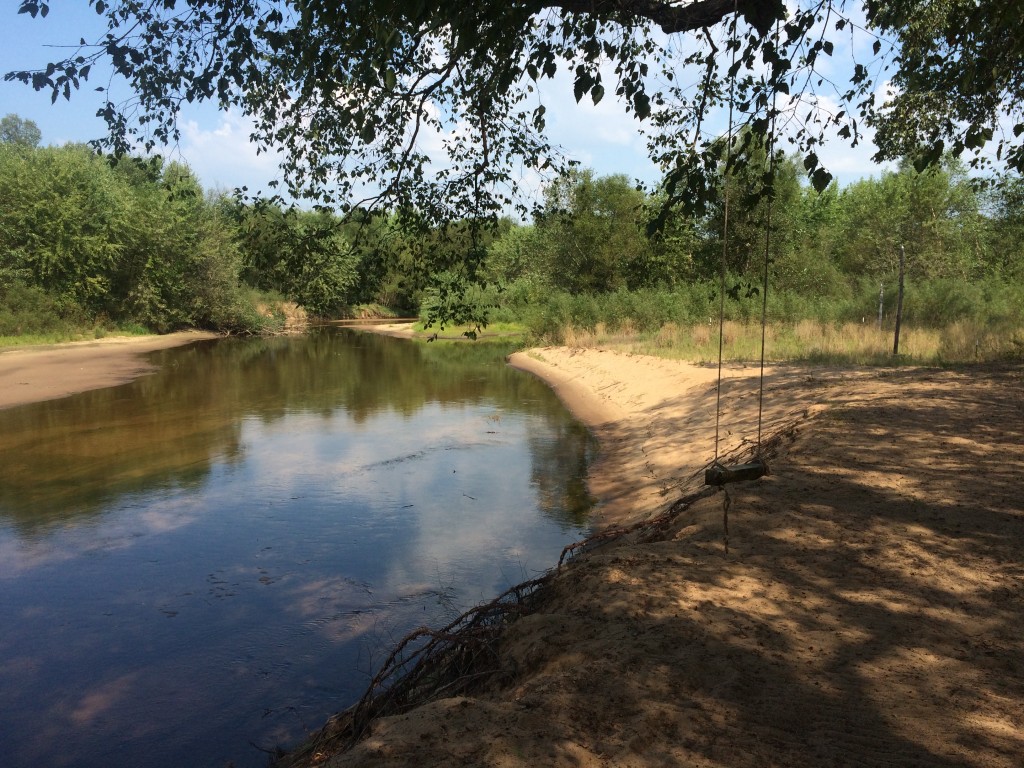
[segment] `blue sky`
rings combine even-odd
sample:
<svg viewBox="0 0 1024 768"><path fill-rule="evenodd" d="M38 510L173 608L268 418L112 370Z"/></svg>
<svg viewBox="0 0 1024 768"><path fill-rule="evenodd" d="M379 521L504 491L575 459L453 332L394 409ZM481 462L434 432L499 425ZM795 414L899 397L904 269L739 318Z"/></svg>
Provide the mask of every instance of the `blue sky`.
<svg viewBox="0 0 1024 768"><path fill-rule="evenodd" d="M566 78L547 83L543 86L550 137L564 148L567 154L601 175L619 173L653 184L659 174L648 158L644 139L637 131L635 122L610 95L597 106L573 102L571 82ZM165 148L162 154L188 163L207 188L229 189L242 185L256 191L278 176L273 155L258 155L248 140L248 121L239 113L222 113L205 104L183 112L181 141L177 146ZM53 2L47 19L16 14L17 2L6 3L0 25L0 72L41 66L65 53L59 46L76 45L80 37L91 41L101 37L105 29L102 21L85 2ZM104 122L94 114L102 103L102 95L92 89L102 81L95 70L89 84L67 101L61 98L51 105L49 93L34 91L18 82L0 82L0 115L12 113L34 121L42 131L43 143L59 145L70 141L86 141L104 134ZM868 141L853 149L837 140L818 153L842 185L882 171L869 160L874 149Z"/></svg>

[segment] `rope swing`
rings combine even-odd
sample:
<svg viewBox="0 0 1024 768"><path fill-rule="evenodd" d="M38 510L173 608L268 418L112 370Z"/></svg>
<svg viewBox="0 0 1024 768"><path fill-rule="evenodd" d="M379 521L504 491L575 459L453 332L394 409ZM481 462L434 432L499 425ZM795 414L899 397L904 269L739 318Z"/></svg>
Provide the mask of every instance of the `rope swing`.
<svg viewBox="0 0 1024 768"><path fill-rule="evenodd" d="M720 297L718 370L716 390L715 457L713 462L705 471L705 484L726 490L724 513L726 551L728 551L728 511L730 500L725 486L731 483L759 479L769 471L762 455L762 436L769 258L771 239L772 209L774 198L775 156L774 148L776 121L776 90L773 86L770 131L767 146L771 184L767 201L762 286L761 339L756 451L752 462L726 466L719 460L723 353L724 343L724 307L726 288L727 257L729 252L729 218L730 198L729 187L725 186L723 218L723 241L720 276ZM738 10L734 1L733 33L734 37L729 100L726 169L731 168L733 158L736 57L739 45L735 38ZM776 23L776 37L778 37L778 23Z"/></svg>

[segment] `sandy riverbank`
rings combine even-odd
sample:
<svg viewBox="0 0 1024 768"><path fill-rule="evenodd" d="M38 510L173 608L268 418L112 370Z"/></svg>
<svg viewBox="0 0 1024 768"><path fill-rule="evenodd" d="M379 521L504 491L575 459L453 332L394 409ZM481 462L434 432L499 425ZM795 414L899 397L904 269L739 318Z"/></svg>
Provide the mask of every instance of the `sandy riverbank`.
<svg viewBox="0 0 1024 768"><path fill-rule="evenodd" d="M125 383L156 370L144 357L146 353L188 344L198 340L217 338L213 333L190 331L157 336L107 337L103 339L26 348L0 349L0 409L63 397L71 394Z"/></svg>
<svg viewBox="0 0 1024 768"><path fill-rule="evenodd" d="M765 375L765 433L776 438L770 476L730 488L729 553L723 547L723 495L706 498L574 559L549 582L535 611L509 626L498 649L505 678L472 695L447 698L374 722L369 736L350 752L317 761L332 766L487 766L525 768L529 766L730 766L1017 766L1024 751L1024 578L1024 376L1020 367L964 371L838 371L777 367ZM656 519L700 480L695 477L714 454L715 370L605 351L552 348L523 353L512 362L545 378L601 439L602 456L590 475L602 526ZM723 393L722 454L757 435L756 370L729 368Z"/></svg>
<svg viewBox="0 0 1024 768"><path fill-rule="evenodd" d="M503 675L472 695L446 698L374 723L367 738L346 754L318 758L316 765L348 766L532 768L536 766L652 768L656 766L912 766L1016 768L1024 751L1024 373L1021 366L963 370L838 371L778 366L765 376L764 431L775 447L769 477L730 489L729 552L724 551L722 494L670 514L672 503L699 485L700 468L714 456L715 369L596 350L548 348L517 355L512 362L544 378L601 440L602 452L589 477L602 527L655 521L575 558L549 581L533 611L508 627L498 648ZM151 370L139 354L203 338L194 334L94 342L0 353L0 407L121 383ZM757 369L728 367L723 388L720 453L729 454L757 435Z"/></svg>

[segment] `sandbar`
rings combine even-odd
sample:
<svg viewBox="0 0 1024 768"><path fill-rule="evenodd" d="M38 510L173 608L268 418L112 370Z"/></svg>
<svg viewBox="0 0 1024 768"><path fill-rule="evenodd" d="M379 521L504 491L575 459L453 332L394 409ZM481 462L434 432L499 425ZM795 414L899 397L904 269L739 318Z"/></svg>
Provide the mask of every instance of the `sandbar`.
<svg viewBox="0 0 1024 768"><path fill-rule="evenodd" d="M63 397L84 391L123 384L155 371L156 367L144 358L147 353L184 345L200 340L218 338L216 333L198 331L187 331L163 335L116 337L26 348L11 348L0 351L0 409Z"/></svg>

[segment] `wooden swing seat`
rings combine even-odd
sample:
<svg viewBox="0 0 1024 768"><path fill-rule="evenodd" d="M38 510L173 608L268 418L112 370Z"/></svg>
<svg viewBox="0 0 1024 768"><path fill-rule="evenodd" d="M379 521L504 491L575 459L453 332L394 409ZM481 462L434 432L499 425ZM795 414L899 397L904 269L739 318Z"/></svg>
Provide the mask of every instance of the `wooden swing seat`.
<svg viewBox="0 0 1024 768"><path fill-rule="evenodd" d="M705 469L705 485L714 486L723 486L730 483L755 480L767 474L768 468L764 461L757 459L751 462L727 467L717 463Z"/></svg>

